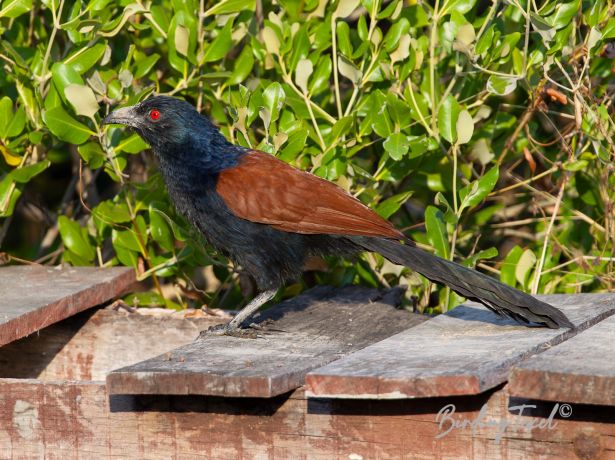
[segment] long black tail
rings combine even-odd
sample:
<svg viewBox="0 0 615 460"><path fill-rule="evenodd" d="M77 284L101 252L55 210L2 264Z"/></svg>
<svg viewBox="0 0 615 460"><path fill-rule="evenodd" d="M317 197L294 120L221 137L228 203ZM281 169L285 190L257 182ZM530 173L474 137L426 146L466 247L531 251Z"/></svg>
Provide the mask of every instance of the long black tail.
<svg viewBox="0 0 615 460"><path fill-rule="evenodd" d="M516 289L502 283L493 278L474 270L436 256L420 249L410 242L405 243L383 238L359 237L349 237L353 242L370 251L378 252L394 263L405 266L421 274L431 281L443 284L449 287L457 293L468 299L478 301L500 315L505 315L525 324L530 322L541 323L551 328L565 327L570 328L575 327L562 312L554 307Z"/></svg>

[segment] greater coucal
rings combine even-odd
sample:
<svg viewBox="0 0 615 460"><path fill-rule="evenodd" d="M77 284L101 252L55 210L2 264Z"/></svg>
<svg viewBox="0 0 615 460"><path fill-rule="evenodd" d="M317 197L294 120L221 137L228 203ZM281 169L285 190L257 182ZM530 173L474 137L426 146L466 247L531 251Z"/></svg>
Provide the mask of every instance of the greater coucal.
<svg viewBox="0 0 615 460"><path fill-rule="evenodd" d="M271 155L231 144L207 118L199 113L187 102L167 96L156 96L130 107L117 109L103 120L103 124L123 124L135 130L151 147L156 156L171 199L175 206L206 238L212 245L244 269L256 280L260 293L222 329L223 334L236 332L243 322L274 295L286 282L299 276L308 257L316 255L347 255L365 251L378 252L394 263L407 266L434 282L445 284L463 297L478 301L500 315L507 315L522 323L540 323L552 328L573 326L562 312L550 305L481 273L423 251L391 224L335 184L293 167Z"/></svg>

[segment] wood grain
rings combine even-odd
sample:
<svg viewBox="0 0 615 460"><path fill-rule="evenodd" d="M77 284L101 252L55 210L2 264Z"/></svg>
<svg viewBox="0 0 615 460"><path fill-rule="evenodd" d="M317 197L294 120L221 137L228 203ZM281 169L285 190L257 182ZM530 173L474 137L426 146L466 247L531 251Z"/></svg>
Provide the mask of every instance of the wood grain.
<svg viewBox="0 0 615 460"><path fill-rule="evenodd" d="M201 331L213 325L228 321L219 317L179 318L174 314L159 316L151 316L106 308L85 311L50 326L28 337L17 340L0 348L0 377L9 378L34 378L47 381L56 380L91 380L104 381L108 372L119 367L130 365L156 356L194 341Z"/></svg>
<svg viewBox="0 0 615 460"><path fill-rule="evenodd" d="M612 316L569 340L523 362L513 368L509 381L511 394L519 397L564 402L615 406L615 361L613 354L615 347L615 316Z"/></svg>
<svg viewBox="0 0 615 460"><path fill-rule="evenodd" d="M39 266L10 266L0 268L0 346L26 336L43 328L91 307L101 304L122 294L135 280L134 269L124 267L101 268L87 267L77 267L54 268Z"/></svg>
<svg viewBox="0 0 615 460"><path fill-rule="evenodd" d="M534 403L537 410L526 410L523 417L511 409L506 388L476 396L396 401L310 400L300 391L270 399L201 397L193 396L111 397L111 404L104 384L95 382L56 381L50 382L24 379L0 379L0 459L146 459L150 460L213 459L295 460L402 459L444 459L571 460L586 459L607 460L615 458L615 420L613 414L573 405L573 416L567 419L556 418L551 428L545 426L554 403ZM450 424L440 425L436 418L439 410L448 404L456 405L454 418L460 427L441 437ZM497 439L499 427L503 427L501 439Z"/></svg>
<svg viewBox="0 0 615 460"><path fill-rule="evenodd" d="M592 325L615 313L615 294L581 294L544 296L545 300L563 311L578 328L573 331L563 329L529 328L499 317L481 305L473 304L458 307L421 325L370 346L362 350L309 373L306 378L307 395L317 397L371 399L396 399L477 394L505 382L511 368L527 358L561 342Z"/></svg>
<svg viewBox="0 0 615 460"><path fill-rule="evenodd" d="M341 288L317 287L265 312L254 320L266 328L257 339L251 339L222 336L211 336L141 363L114 371L107 376L109 394L188 394L249 397L270 397L285 393L302 385L306 373L331 361L425 321L425 317L394 308L403 291L396 289L384 292L356 287Z"/></svg>

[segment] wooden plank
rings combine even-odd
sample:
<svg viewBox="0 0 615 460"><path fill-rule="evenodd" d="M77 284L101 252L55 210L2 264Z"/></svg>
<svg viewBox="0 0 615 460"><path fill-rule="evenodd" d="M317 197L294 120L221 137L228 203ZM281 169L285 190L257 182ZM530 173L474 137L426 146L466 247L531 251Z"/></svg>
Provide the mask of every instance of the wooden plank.
<svg viewBox="0 0 615 460"><path fill-rule="evenodd" d="M615 406L615 361L612 356L615 349L615 316L612 316L569 340L523 362L513 368L509 381L511 394L523 398L575 403Z"/></svg>
<svg viewBox="0 0 615 460"><path fill-rule="evenodd" d="M116 297L135 281L134 269L122 267L105 268L83 267L49 267L33 266L12 266L0 268L0 346L21 338L86 309L100 304Z"/></svg>
<svg viewBox="0 0 615 460"><path fill-rule="evenodd" d="M312 372L306 377L307 393L311 397L396 399L477 394L505 382L512 367L530 356L557 344L615 313L615 294L581 294L544 296L545 300L562 309L577 327L574 331L539 328L528 328L508 319L501 318L480 305L470 304L458 307L421 325L378 343Z"/></svg>
<svg viewBox="0 0 615 460"><path fill-rule="evenodd" d="M254 321L266 328L257 339L251 339L221 336L210 336L161 356L110 373L107 378L109 394L187 394L252 397L270 397L287 392L302 385L306 373L344 355L390 336L426 320L425 317L394 308L403 291L395 289L383 293L377 290L354 287L339 289L328 287L317 287L261 314Z"/></svg>
<svg viewBox="0 0 615 460"><path fill-rule="evenodd" d="M43 329L36 334L15 341L0 348L0 377L9 378L36 378L42 380L93 380L104 381L108 372L119 367L126 366L154 357L178 347L193 342L201 331L229 319L211 316L185 318L178 312L155 316L107 308L85 311ZM150 313L151 309L138 309L146 313Z"/></svg>
<svg viewBox="0 0 615 460"><path fill-rule="evenodd" d="M104 383L70 381L48 382L19 379L0 379L0 459L68 459L79 460L102 459L307 459L311 460L386 459L503 459L514 460L537 459L546 460L615 459L615 414L575 405L569 418L556 417L549 426L548 417L555 403L536 402L536 410L525 409L523 417L511 409L506 388L475 396L451 398L391 401L331 400L308 400L302 391L274 398L262 399L226 398L189 396L111 397L111 407ZM439 423L437 414L446 404L455 404L456 412L450 415L458 427L443 436L450 426L450 422Z"/></svg>

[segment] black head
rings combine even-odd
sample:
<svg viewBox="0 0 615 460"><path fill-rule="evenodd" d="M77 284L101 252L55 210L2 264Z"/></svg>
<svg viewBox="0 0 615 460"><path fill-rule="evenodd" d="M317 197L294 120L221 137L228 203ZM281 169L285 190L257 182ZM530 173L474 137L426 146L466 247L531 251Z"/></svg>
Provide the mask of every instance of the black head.
<svg viewBox="0 0 615 460"><path fill-rule="evenodd" d="M193 106L185 101L167 96L155 96L135 105L118 109L109 114L102 122L102 124L122 124L135 130L146 142L150 144L156 154L162 157L171 155L175 156L179 152L191 152L201 157L210 155L212 149L228 143L219 131L206 117L199 114Z"/></svg>

